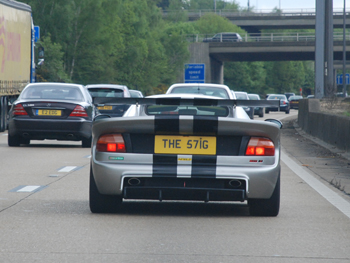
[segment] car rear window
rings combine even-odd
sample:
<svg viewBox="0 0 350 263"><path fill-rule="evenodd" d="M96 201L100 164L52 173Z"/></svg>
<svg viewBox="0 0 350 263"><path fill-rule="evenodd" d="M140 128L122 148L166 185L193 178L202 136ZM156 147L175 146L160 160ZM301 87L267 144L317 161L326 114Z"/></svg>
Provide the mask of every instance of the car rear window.
<svg viewBox="0 0 350 263"><path fill-rule="evenodd" d="M25 89L21 95L21 99L50 99L65 100L69 100L82 101L83 99L83 95L79 88L71 87L67 86L67 87L63 86L59 87L55 86L56 87L48 86L43 86L37 87L33 86Z"/></svg>
<svg viewBox="0 0 350 263"><path fill-rule="evenodd" d="M102 98L111 97L115 97L119 98L124 97L124 90L120 89L102 88L89 88L88 90L92 97L97 98L95 97Z"/></svg>
<svg viewBox="0 0 350 263"><path fill-rule="evenodd" d="M214 116L219 116L224 117L228 116L229 111L227 107L209 106L182 106L160 105L151 105L146 107L146 113L149 115L187 115Z"/></svg>
<svg viewBox="0 0 350 263"><path fill-rule="evenodd" d="M285 96L277 95L271 95L267 98L270 100L286 100L286 97Z"/></svg>
<svg viewBox="0 0 350 263"><path fill-rule="evenodd" d="M200 94L209 96L213 96L220 97L225 99L229 99L229 96L226 90L221 88L213 87L208 87L190 86L187 86L183 87L176 87L171 90L171 93L176 93L195 94Z"/></svg>
<svg viewBox="0 0 350 263"><path fill-rule="evenodd" d="M249 97L245 94L236 92L235 95L236 93L236 98L240 100L249 100Z"/></svg>

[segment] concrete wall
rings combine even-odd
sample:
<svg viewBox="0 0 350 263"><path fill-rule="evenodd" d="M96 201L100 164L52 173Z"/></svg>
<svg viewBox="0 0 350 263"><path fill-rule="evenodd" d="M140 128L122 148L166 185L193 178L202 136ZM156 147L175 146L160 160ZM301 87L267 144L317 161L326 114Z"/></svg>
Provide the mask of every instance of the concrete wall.
<svg viewBox="0 0 350 263"><path fill-rule="evenodd" d="M343 150L350 153L350 119L349 117L334 115L326 113L320 111L320 101L317 99L304 99L299 101L299 106L298 121L299 127L303 129L307 133L323 141L336 147L340 150Z"/></svg>

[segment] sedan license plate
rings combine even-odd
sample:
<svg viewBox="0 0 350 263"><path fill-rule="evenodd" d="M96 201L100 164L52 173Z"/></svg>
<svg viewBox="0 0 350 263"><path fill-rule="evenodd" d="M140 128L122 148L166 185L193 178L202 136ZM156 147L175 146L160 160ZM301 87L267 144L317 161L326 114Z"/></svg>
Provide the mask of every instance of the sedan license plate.
<svg viewBox="0 0 350 263"><path fill-rule="evenodd" d="M112 110L112 106L99 106L98 109L101 110Z"/></svg>
<svg viewBox="0 0 350 263"><path fill-rule="evenodd" d="M41 116L61 116L62 112L61 110L54 110L38 109L40 110L36 110L36 115Z"/></svg>
<svg viewBox="0 0 350 263"><path fill-rule="evenodd" d="M189 154L210 155L216 155L216 137L202 136L175 136L155 135L155 143L154 152L160 154Z"/></svg>

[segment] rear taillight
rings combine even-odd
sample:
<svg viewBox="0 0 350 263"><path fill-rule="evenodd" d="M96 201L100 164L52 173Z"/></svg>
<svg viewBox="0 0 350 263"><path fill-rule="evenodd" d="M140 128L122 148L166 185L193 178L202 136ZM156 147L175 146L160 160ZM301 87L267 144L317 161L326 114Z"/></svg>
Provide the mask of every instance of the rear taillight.
<svg viewBox="0 0 350 263"><path fill-rule="evenodd" d="M246 155L253 156L274 156L275 152L275 150L274 143L270 140L266 138L252 137L249 142L246 151Z"/></svg>
<svg viewBox="0 0 350 263"><path fill-rule="evenodd" d="M28 115L24 108L23 108L22 104L18 104L14 106L13 112L13 116L24 115Z"/></svg>
<svg viewBox="0 0 350 263"><path fill-rule="evenodd" d="M108 135L104 135L99 138L96 147L97 151L102 152L126 152L124 139L123 138L121 134L106 134Z"/></svg>
<svg viewBox="0 0 350 263"><path fill-rule="evenodd" d="M72 117L88 117L88 116L85 110L82 106L78 105L77 105L74 110L73 110L69 116Z"/></svg>

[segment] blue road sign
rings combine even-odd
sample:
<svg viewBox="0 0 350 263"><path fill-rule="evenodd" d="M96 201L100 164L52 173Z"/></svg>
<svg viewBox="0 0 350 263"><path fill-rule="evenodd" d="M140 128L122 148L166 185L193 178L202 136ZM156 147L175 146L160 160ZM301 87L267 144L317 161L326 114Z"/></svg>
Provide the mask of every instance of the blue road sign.
<svg viewBox="0 0 350 263"><path fill-rule="evenodd" d="M40 27L38 26L34 26L34 42L38 42L38 41L40 38Z"/></svg>
<svg viewBox="0 0 350 263"><path fill-rule="evenodd" d="M343 83L343 74L339 74L341 75L337 75L336 80L337 85L342 85ZM346 85L349 85L350 83L350 75L348 72L346 75Z"/></svg>
<svg viewBox="0 0 350 263"><path fill-rule="evenodd" d="M205 81L205 64L185 64L184 81L186 83L204 83Z"/></svg>

